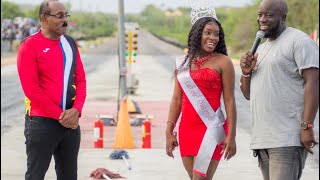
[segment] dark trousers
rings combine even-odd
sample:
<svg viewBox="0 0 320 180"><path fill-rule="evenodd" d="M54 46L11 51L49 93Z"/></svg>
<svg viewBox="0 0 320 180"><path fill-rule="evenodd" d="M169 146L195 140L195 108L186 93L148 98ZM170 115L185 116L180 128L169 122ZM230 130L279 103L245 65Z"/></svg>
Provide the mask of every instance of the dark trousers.
<svg viewBox="0 0 320 180"><path fill-rule="evenodd" d="M77 163L78 155L80 144L80 138L81 134L79 125L77 129L73 129L65 128L56 120L50 118L31 116L33 117L26 116L25 121L25 127L24 134L26 139L25 144L26 144L27 164L27 171L25 175L25 180L44 180L47 171L53 154L54 157L57 180L77 180Z"/></svg>

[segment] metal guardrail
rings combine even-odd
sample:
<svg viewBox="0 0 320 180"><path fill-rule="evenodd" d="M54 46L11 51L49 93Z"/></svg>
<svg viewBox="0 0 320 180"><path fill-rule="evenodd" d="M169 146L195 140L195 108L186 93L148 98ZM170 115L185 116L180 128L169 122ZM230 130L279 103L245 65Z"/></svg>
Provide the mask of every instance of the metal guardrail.
<svg viewBox="0 0 320 180"><path fill-rule="evenodd" d="M159 39L173 45L182 49L187 48L187 46L183 45L177 41L169 38L160 36L154 33L150 32L150 33Z"/></svg>

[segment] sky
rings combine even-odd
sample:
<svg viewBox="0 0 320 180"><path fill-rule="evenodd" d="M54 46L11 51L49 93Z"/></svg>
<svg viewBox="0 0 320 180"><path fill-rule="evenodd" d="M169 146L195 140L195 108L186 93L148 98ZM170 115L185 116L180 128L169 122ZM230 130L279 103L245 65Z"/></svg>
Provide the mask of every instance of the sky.
<svg viewBox="0 0 320 180"><path fill-rule="evenodd" d="M166 9L170 8L174 9L178 7L190 7L189 2L191 0L124 0L124 9L125 13L138 13L142 11L146 5L152 4L163 9ZM76 10L89 11L93 12L98 11L108 13L118 13L118 0L59 0L63 2L67 2L71 3L71 11ZM235 7L241 7L250 4L254 0L214 0L215 6L218 7L224 6ZM19 4L26 4L39 5L43 0L4 0Z"/></svg>

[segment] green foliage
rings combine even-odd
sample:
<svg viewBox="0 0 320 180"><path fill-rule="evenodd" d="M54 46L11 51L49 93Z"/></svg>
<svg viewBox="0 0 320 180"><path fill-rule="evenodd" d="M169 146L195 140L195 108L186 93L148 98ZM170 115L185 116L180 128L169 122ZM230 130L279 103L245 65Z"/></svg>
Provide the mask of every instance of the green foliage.
<svg viewBox="0 0 320 180"><path fill-rule="evenodd" d="M76 13L71 14L71 18L69 22L75 24L75 27L71 28L69 28L69 32L74 38L79 39L94 39L98 37L111 36L115 32L116 28L116 23L117 19L115 15L106 14L102 13L94 13L78 12L74 12Z"/></svg>
<svg viewBox="0 0 320 180"><path fill-rule="evenodd" d="M13 19L15 17L21 17L19 16L23 17L24 15L24 14L20 9L20 8L17 4L6 1L1 1L1 8L2 18L5 19Z"/></svg>
<svg viewBox="0 0 320 180"><path fill-rule="evenodd" d="M252 0L254 1L253 5L248 6L241 8L217 8L217 14L225 33L225 38L228 49L230 55L235 56L249 50L255 37L255 34L258 29L257 20L257 14L261 0ZM139 23L141 28L143 28L153 33L167 38L176 40L181 44L185 46L187 45L187 38L191 27L190 18L190 8L177 8L183 14L180 16L170 16L160 9L152 5L148 5L139 15L126 15L126 21L135 21ZM93 39L104 36L112 36L117 29L117 23L118 19L116 15L100 13L76 12L71 12L70 25L75 23L75 26L69 28L69 34L70 34L77 39ZM297 28L309 34L315 30L319 30L319 0L307 0L303 1L299 0L289 0L288 3L288 9L287 22L288 26ZM11 19L20 16L24 17L26 16L38 20L39 5L32 10L22 12L17 4L5 1L1 2L3 19L7 18ZM70 3L65 6L70 10L71 8ZM173 10L168 10L169 13L173 13Z"/></svg>
<svg viewBox="0 0 320 180"><path fill-rule="evenodd" d="M254 35L257 29L256 22L256 12L257 6L249 6L244 8L223 8L217 9L217 14L224 30L226 43L228 47L229 52L236 52L250 45L247 43L253 41ZM164 36L168 38L177 40L179 42L184 46L187 46L188 34L190 30L191 26L190 13L190 8L181 8L177 9L183 14L180 16L166 16L166 12L162 11L154 6L149 6L145 8L140 17L138 15L135 19L141 24L141 26L151 32L160 36Z"/></svg>
<svg viewBox="0 0 320 180"><path fill-rule="evenodd" d="M112 36L116 30L117 16L113 14L96 13L80 12L71 12L71 17L69 21L69 30L68 34L72 35L76 40L83 39L87 40L94 39L101 37ZM23 12L21 11L19 5L5 1L6 2L1 2L3 12L3 19L12 19L19 16L24 17L29 17L38 21L39 21L39 11L40 5L36 6L31 10ZM66 7L70 13L71 6L70 4L66 4Z"/></svg>
<svg viewBox="0 0 320 180"><path fill-rule="evenodd" d="M288 16L287 14L288 25L299 29L309 34L315 30L318 30L319 33L319 0L308 0L304 1L298 0L290 0L288 3Z"/></svg>
<svg viewBox="0 0 320 180"><path fill-rule="evenodd" d="M39 22L39 11L40 7L39 6L35 6L37 7L33 7L35 8L31 10L25 12L25 16L28 17L29 17Z"/></svg>
<svg viewBox="0 0 320 180"><path fill-rule="evenodd" d="M185 45L187 44L187 38L186 34L188 34L189 29L185 27L190 27L190 17L186 16L187 15L177 16L166 16L164 12L157 8L151 5L148 5L141 14L141 16L136 18L139 23L144 28L151 32L161 36L164 36L168 38L174 39Z"/></svg>
<svg viewBox="0 0 320 180"><path fill-rule="evenodd" d="M261 0L254 0L252 5L240 8L217 8L217 15L221 23L225 33L225 38L228 49L230 55L237 58L242 54L250 49L256 33L258 29L257 19L257 15ZM187 39L189 31L191 27L190 18L190 8L178 8L182 12L182 16L169 17L165 15L165 12L151 5L146 7L140 15L142 16L130 16L130 18L139 22L142 28L144 28L155 34L171 38L176 40L186 47L187 44ZM298 0L292 0L288 1L287 0L288 6L287 25L292 27L297 28L309 34L315 30L319 30L319 0L308 0L304 1Z"/></svg>
<svg viewBox="0 0 320 180"><path fill-rule="evenodd" d="M70 12L71 6L70 4L66 4L66 7L71 14L71 17L69 21L69 30L68 34L69 34L78 40L81 39L89 40L94 39L101 37L112 36L116 30L117 16L112 14L97 13L79 12ZM3 18L14 19L12 18L20 16L23 17L29 17L38 21L39 21L39 6L35 6L34 9L23 12L20 9L19 5L4 1L6 2L2 2Z"/></svg>
<svg viewBox="0 0 320 180"><path fill-rule="evenodd" d="M248 6L243 8L225 8L217 9L217 16L218 16L225 33L225 38L229 53L230 54L239 53L243 53L239 51L245 51L250 48L251 44L255 37L255 33L258 29L257 22L257 16L255 10L257 9L256 4L252 6Z"/></svg>

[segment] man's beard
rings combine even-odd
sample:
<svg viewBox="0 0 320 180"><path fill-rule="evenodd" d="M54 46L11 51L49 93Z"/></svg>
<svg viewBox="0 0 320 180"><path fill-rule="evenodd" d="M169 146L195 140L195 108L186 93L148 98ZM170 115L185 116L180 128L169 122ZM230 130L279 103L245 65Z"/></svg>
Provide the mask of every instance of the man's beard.
<svg viewBox="0 0 320 180"><path fill-rule="evenodd" d="M280 30L280 24L281 26L280 20L275 27L274 25L272 28L265 32L265 34L264 38L268 38L276 36Z"/></svg>

